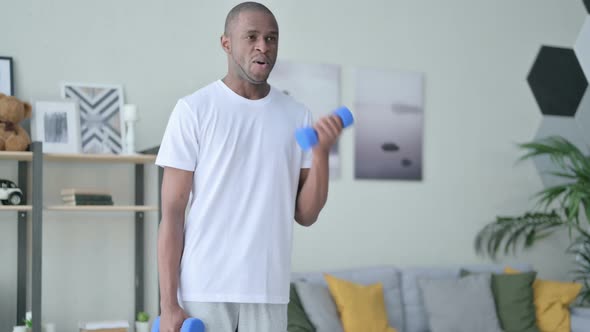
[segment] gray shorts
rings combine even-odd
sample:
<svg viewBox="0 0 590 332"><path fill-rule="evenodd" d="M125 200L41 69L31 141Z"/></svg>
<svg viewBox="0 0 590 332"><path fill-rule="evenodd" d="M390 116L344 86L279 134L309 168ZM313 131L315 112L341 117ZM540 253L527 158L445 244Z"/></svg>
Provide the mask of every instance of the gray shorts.
<svg viewBox="0 0 590 332"><path fill-rule="evenodd" d="M287 332L287 304L269 304L247 303L209 303L184 301L183 307L188 316L201 319L204 323L206 328L206 332Z"/></svg>

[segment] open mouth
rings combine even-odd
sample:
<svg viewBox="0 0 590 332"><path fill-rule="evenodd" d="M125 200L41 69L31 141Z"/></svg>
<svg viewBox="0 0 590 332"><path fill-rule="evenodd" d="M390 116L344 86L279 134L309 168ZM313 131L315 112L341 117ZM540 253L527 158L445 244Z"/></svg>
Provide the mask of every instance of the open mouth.
<svg viewBox="0 0 590 332"><path fill-rule="evenodd" d="M265 67L269 65L270 63L264 60L260 59L256 60L254 60L253 63L258 65L263 66Z"/></svg>

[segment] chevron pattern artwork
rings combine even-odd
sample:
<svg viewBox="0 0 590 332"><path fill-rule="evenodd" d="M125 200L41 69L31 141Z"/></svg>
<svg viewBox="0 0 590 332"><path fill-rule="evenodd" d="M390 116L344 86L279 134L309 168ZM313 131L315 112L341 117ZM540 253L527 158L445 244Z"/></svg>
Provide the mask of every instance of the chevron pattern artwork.
<svg viewBox="0 0 590 332"><path fill-rule="evenodd" d="M575 45L569 48L541 45L527 78L532 93L537 102L540 111L542 115L542 121L534 139L539 139L555 135L562 136L577 146L585 154L590 153L590 90L589 86L590 72L590 14L581 27ZM558 185L564 182L563 178L552 175L551 172L558 170L552 161L546 156L538 156L533 159L545 187ZM584 0L584 4L590 11L590 0Z"/></svg>
<svg viewBox="0 0 590 332"><path fill-rule="evenodd" d="M101 85L91 85L64 83L62 86L62 98L71 99L77 101L80 109L80 121L81 143L83 153L107 154L121 154L124 150L124 126L122 116L122 109L124 104L122 87L115 85L111 86Z"/></svg>

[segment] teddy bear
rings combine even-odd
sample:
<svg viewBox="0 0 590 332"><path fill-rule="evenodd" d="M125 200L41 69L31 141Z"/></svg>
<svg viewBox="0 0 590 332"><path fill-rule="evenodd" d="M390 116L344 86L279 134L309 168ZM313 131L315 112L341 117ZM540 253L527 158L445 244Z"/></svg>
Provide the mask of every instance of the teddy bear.
<svg viewBox="0 0 590 332"><path fill-rule="evenodd" d="M32 113L32 107L29 103L21 101L17 98L0 93L0 151L26 151L31 142L29 134L21 127L20 122L25 119L31 117Z"/></svg>

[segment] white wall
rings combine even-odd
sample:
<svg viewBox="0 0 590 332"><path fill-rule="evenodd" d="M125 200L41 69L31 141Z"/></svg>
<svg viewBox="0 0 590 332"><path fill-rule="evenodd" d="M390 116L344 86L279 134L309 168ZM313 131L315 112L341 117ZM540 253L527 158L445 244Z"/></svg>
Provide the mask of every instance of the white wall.
<svg viewBox="0 0 590 332"><path fill-rule="evenodd" d="M572 47L586 15L581 0L415 1L266 1L275 13L281 28L280 57L297 61L343 64L343 103L353 105L351 69L355 65L422 71L426 79L424 181L417 182L353 180L354 127L342 136L342 179L332 182L329 201L317 225L308 229L296 228L293 267L297 271L379 264L418 265L487 262L474 255L473 240L476 232L497 214L519 213L530 206L529 196L541 189L541 182L531 163L513 166L520 153L513 144L531 139L540 123L540 113L526 82L526 75L541 44ZM0 0L0 8L9 9L0 22L0 54L15 57L17 97L31 101L58 98L60 80L124 84L126 101L138 105L141 119L137 127L137 145L141 149L158 145L174 100L224 75L225 58L218 44L226 12L239 1L84 1ZM46 212L44 222L44 320L56 322L59 331L75 331L78 319L133 319L133 214L60 213ZM53 164L45 167L45 201L57 201L57 191L63 186L107 184L119 202L132 202L131 167ZM0 330L8 330L13 323L15 299L16 234L15 213L0 213L0 268ZM532 262L544 278L565 278L570 265L562 253L565 243L564 235L547 240L533 252L509 260ZM148 214L147 302L150 313L156 314L155 236L156 216ZM0 166L2 176L16 178L15 166L4 161ZM147 199L156 202L155 169L149 168L154 180L148 189Z"/></svg>

